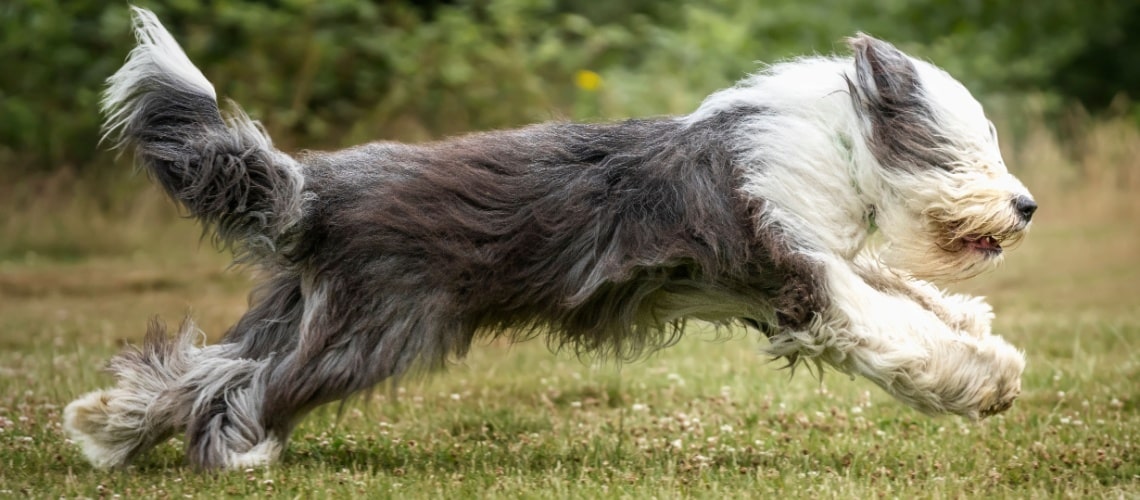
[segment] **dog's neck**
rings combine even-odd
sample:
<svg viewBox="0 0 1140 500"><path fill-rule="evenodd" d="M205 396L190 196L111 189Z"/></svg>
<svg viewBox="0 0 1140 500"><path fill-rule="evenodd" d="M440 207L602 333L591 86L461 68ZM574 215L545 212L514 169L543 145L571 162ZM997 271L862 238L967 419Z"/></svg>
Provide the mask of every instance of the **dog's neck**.
<svg viewBox="0 0 1140 500"><path fill-rule="evenodd" d="M754 152L741 158L742 192L763 202L766 207L794 227L793 231L809 251L823 251L851 259L865 247L868 237L876 231L878 209L875 205L886 189L875 169L879 167L867 143L866 126L855 111L844 78L851 71L852 63L849 59L809 58L775 66L767 72L754 76L737 86L712 95L687 119L692 122L742 106L752 106L770 111L755 116L740 124L736 138L742 151Z"/></svg>

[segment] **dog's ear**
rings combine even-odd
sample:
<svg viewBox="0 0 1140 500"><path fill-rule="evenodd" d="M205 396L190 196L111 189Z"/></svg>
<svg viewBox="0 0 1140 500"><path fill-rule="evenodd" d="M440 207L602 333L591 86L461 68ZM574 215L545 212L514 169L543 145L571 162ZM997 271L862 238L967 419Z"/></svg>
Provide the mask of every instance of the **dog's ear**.
<svg viewBox="0 0 1140 500"><path fill-rule="evenodd" d="M918 86L916 69L910 58L889 43L875 38L863 33L858 33L846 41L854 53L857 87L862 98L867 100L869 104L891 108L898 107L914 100Z"/></svg>
<svg viewBox="0 0 1140 500"><path fill-rule="evenodd" d="M873 152L882 166L915 170L931 168L948 168L954 159L942 146L935 119L921 91L917 68L912 59L888 43L860 33L847 40L854 53L855 79L847 78L850 94L856 109L870 126L868 139Z"/></svg>

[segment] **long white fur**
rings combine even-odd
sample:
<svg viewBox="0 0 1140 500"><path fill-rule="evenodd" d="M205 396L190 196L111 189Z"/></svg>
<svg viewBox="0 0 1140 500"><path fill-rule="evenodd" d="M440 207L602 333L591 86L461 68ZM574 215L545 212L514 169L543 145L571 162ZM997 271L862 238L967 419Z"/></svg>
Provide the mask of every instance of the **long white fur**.
<svg viewBox="0 0 1140 500"><path fill-rule="evenodd" d="M899 399L929 413L953 412L979 418L1008 405L1019 392L1025 356L1002 338L991 334L992 309L980 298L946 294L920 278L952 280L968 277L997 264L998 259L984 260L968 251L969 263L932 249L931 211L942 211L946 220L963 219L971 222L960 231L985 233L1017 224L1011 198L1029 191L1007 171L982 108L966 89L942 70L914 59L929 103L964 162L951 171L893 173L878 162L868 146L869 125L857 114L844 77L854 79L855 68L847 58L806 58L775 66L729 89L711 95L689 119L694 122L732 106L748 105L775 110L739 132L740 149L752 152L754 168L748 173L743 190L768 203L769 218L790 226L789 232L812 248L826 249L811 257L825 266L832 307L805 332L783 332L772 338L770 353L780 356L794 355L825 362L844 372L867 377ZM872 288L855 272L860 266L913 295L904 297ZM947 317L919 305L913 296L922 296ZM872 235L880 230L886 243L874 245Z"/></svg>
<svg viewBox="0 0 1140 500"><path fill-rule="evenodd" d="M187 320L177 336L177 340L164 363L112 363L112 369L117 372L118 382L115 387L85 394L65 407L63 418L64 431L79 444L84 454L96 468L105 468L119 466L127 462L134 451L149 440L157 442L174 430L166 416L155 415L156 410L161 412L159 400L165 391L178 384L178 380L202 358L204 334ZM146 367L148 371L138 371L136 367Z"/></svg>
<svg viewBox="0 0 1140 500"><path fill-rule="evenodd" d="M130 53L123 67L108 80L109 85L102 100L103 109L106 116L104 137L110 136L124 125L139 110L123 105L130 102L137 83L149 77L162 76L177 80L215 99L215 89L201 71L193 64L177 42L151 11L131 6L137 45Z"/></svg>

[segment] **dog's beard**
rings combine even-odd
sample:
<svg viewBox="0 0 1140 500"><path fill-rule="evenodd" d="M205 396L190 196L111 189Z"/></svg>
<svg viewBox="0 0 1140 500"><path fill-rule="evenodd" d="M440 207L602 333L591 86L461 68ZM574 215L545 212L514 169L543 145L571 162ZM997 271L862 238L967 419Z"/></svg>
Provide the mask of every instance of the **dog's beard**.
<svg viewBox="0 0 1140 500"><path fill-rule="evenodd" d="M966 163L950 171L936 170L899 175L893 178L894 194L879 208L881 225L886 241L879 254L879 262L916 278L938 282L949 282L969 279L995 268L1004 260L1005 250L1013 248L1022 241L1029 227L1029 221L1017 212L1014 201L1019 196L1027 196L1027 189L998 163L990 166L980 162Z"/></svg>
<svg viewBox="0 0 1140 500"><path fill-rule="evenodd" d="M970 279L993 269L1000 265L1004 258L1003 253L999 250L972 247L965 243L954 243L958 250L948 250L940 240L931 239L924 241L913 241L893 242L887 245L881 254L881 261L891 268L903 270L912 277L937 282L949 282Z"/></svg>
<svg viewBox="0 0 1140 500"><path fill-rule="evenodd" d="M976 204L961 202L946 205L932 204L922 214L907 217L907 230L893 232L879 254L879 260L890 267L905 271L913 277L926 280L945 282L965 280L996 268L1004 259L1005 251L1018 245L1025 237L1029 224L1014 213L1007 195Z"/></svg>

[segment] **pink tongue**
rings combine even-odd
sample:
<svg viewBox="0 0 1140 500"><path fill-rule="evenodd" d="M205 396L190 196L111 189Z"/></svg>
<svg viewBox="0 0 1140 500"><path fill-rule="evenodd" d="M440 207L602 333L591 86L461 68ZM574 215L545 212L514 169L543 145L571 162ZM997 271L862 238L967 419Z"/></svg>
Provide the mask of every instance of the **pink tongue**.
<svg viewBox="0 0 1140 500"><path fill-rule="evenodd" d="M991 237L982 237L975 241L975 245L981 248L991 249L996 248L996 241Z"/></svg>

